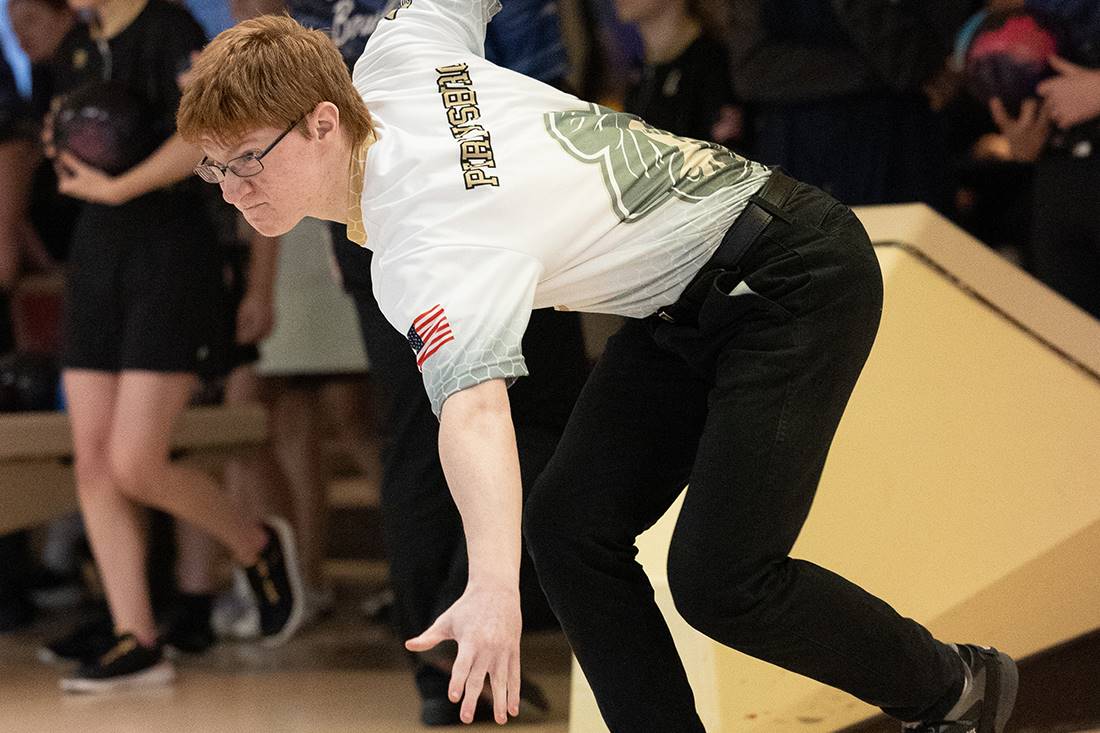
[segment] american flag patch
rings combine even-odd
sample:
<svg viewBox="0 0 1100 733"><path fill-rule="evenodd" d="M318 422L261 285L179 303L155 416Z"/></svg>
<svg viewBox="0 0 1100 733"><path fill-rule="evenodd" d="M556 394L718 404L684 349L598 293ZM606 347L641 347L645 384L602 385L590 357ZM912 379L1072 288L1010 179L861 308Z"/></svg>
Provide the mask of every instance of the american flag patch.
<svg viewBox="0 0 1100 733"><path fill-rule="evenodd" d="M446 317L443 307L437 304L415 318L407 334L408 341L417 359L418 369L422 370L425 362L445 344L454 340L450 325Z"/></svg>

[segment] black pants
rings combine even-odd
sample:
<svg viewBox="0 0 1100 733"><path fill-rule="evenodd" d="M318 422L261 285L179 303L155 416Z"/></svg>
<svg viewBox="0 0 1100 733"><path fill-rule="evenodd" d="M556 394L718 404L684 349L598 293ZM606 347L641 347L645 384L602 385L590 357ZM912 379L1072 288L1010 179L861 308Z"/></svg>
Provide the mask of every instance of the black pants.
<svg viewBox="0 0 1100 733"><path fill-rule="evenodd" d="M864 230L849 209L810 186L798 185L782 206L793 222L772 221L737 269L718 274L698 314L698 325L672 325L654 317L628 322L611 340L582 393L558 449L525 506L524 533L543 585L612 732L625 733L698 731L703 730L681 662L636 555L635 538L663 514L686 483L690 484L668 553L668 581L678 611L689 624L720 643L846 691L908 721L947 711L961 692L963 670L957 656L914 621L902 618L890 606L826 569L788 556L808 513L833 435L874 339L881 313L882 283L877 261ZM752 291L730 295L743 277Z"/></svg>
<svg viewBox="0 0 1100 733"><path fill-rule="evenodd" d="M407 340L383 317L366 278L372 253L347 241L341 228L334 227L334 246L345 277L345 287L355 301L370 368L385 393L384 425L386 430L381 488L382 525L397 613L399 631L405 639L420 634L463 593L467 577L467 554L461 519L444 478L437 450L439 424L432 411ZM588 372L577 314L534 311L522 343L530 374L509 389L525 495L551 457ZM525 553L521 566L520 587L525 629L557 626L537 580L532 563ZM419 665L416 678L422 696L445 696L449 677Z"/></svg>
<svg viewBox="0 0 1100 733"><path fill-rule="evenodd" d="M1030 262L1030 269L1036 277L1096 318L1100 318L1100 215L1100 155L1085 159L1051 155L1041 160L1036 166L1035 195Z"/></svg>

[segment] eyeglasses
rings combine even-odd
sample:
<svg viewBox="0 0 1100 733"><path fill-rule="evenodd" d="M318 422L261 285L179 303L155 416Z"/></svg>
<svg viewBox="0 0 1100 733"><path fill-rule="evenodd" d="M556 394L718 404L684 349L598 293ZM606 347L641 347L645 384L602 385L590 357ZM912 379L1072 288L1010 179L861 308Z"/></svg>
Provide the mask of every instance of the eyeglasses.
<svg viewBox="0 0 1100 733"><path fill-rule="evenodd" d="M262 151L251 151L229 161L224 165L217 164L204 157L200 163L194 168L194 172L204 181L215 184L224 181L230 172L241 178L255 176L264 170L262 159L288 134L301 122L304 116L293 123Z"/></svg>

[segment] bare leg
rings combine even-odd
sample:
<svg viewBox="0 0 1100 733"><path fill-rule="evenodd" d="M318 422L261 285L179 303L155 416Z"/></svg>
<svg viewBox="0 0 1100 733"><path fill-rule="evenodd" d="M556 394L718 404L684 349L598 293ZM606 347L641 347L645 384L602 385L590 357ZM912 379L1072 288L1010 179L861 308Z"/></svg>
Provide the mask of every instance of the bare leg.
<svg viewBox="0 0 1100 733"><path fill-rule="evenodd" d="M186 405L195 379L190 374L125 371L119 377L109 444L109 457L111 473L118 488L133 501L155 507L197 526L216 538L230 550L236 561L243 565L252 565L266 542L266 534L258 521L247 519L241 509L233 503L207 474L193 468L169 463L169 451L171 432L176 420Z"/></svg>
<svg viewBox="0 0 1100 733"><path fill-rule="evenodd" d="M320 389L320 396L324 414L334 429L336 442L341 451L349 458L363 475L377 475L380 471L379 459L368 438L368 427L366 417L369 413L366 391L366 380L362 374L328 380Z"/></svg>
<svg viewBox="0 0 1100 733"><path fill-rule="evenodd" d="M293 504L293 514L299 542L300 561L305 582L310 587L321 586L326 528L327 503L324 479L322 474L319 441L319 421L316 407L317 393L312 389L293 387L281 381L272 385L274 392L271 405L272 443L276 458L286 480Z"/></svg>
<svg viewBox="0 0 1100 733"><path fill-rule="evenodd" d="M119 378L115 374L85 370L66 370L63 375L74 442L77 491L89 542L101 573L104 588L116 630L132 632L142 644L150 645L157 639L145 573L146 550L144 518L141 510L113 484L108 457L108 446Z"/></svg>
<svg viewBox="0 0 1100 733"><path fill-rule="evenodd" d="M224 469L224 487L229 496L255 516L264 516L271 513L285 513L281 478L268 449L264 447L238 454L227 460ZM178 527L178 542L179 552L176 570L180 592L191 594L204 594L213 592L217 585L216 568L220 553L218 544L210 535L186 521L180 521ZM236 368L227 378L224 401L226 405L254 403L260 400L260 385L251 364Z"/></svg>

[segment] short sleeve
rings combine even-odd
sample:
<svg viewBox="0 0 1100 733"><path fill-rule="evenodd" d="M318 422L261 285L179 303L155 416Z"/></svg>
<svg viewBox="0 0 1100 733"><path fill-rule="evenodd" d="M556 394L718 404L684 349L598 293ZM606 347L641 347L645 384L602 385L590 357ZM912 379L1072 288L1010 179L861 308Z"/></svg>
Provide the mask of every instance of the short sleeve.
<svg viewBox="0 0 1100 733"><path fill-rule="evenodd" d="M500 0L397 0L389 11L384 14L366 46L364 56L390 48L398 48L404 44L421 42L483 56L487 24L501 8Z"/></svg>
<svg viewBox="0 0 1100 733"><path fill-rule="evenodd" d="M521 347L542 265L529 255L508 250L485 247L448 246L427 248L391 259L384 258L374 277L375 293L388 321L407 338L411 358L417 362L434 413L438 417L448 396L489 380L502 379L509 383L527 374Z"/></svg>

